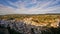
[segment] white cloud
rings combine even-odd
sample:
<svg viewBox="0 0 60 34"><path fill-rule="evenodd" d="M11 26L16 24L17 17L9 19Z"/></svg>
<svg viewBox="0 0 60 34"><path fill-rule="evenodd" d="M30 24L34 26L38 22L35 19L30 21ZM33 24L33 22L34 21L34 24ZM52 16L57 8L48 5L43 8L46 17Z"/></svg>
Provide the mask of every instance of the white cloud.
<svg viewBox="0 0 60 34"><path fill-rule="evenodd" d="M0 4L0 15L9 14L15 14L16 13L14 8L6 6L4 6Z"/></svg>
<svg viewBox="0 0 60 34"><path fill-rule="evenodd" d="M57 12L58 13L59 12L60 13L59 10L60 10L60 5L57 5L57 6L51 6L51 7L48 6L56 4L59 0L53 1L53 0L50 1L44 1L43 3L41 0L39 3L37 0L34 0L31 2L30 3L27 3L26 1L25 2L18 1L18 2L12 3L8 1L12 5L19 7L16 9L9 6L4 6L2 5L2 7L0 7L0 14L43 14L43 13L56 13ZM36 3L36 6L34 6L30 8L27 8L25 6L29 4L33 4ZM1 5L0 5L1 6ZM57 11L58 11L58 12Z"/></svg>

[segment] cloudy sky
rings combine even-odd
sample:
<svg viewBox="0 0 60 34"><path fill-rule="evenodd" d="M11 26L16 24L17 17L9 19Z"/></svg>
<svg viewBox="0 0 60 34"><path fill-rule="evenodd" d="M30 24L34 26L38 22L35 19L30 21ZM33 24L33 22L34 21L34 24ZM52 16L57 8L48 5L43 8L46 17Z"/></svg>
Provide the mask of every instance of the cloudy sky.
<svg viewBox="0 0 60 34"><path fill-rule="evenodd" d="M0 15L9 14L39 14L52 13L60 13L60 0L0 0Z"/></svg>

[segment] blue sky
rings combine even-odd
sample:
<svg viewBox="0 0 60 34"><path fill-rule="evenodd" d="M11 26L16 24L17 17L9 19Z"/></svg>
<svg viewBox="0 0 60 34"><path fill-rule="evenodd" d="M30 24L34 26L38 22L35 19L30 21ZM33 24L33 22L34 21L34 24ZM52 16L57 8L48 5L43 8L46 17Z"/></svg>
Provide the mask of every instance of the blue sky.
<svg viewBox="0 0 60 34"><path fill-rule="evenodd" d="M0 14L39 14L50 13L60 13L60 0L0 0ZM6 12L7 13L5 13L5 12Z"/></svg>

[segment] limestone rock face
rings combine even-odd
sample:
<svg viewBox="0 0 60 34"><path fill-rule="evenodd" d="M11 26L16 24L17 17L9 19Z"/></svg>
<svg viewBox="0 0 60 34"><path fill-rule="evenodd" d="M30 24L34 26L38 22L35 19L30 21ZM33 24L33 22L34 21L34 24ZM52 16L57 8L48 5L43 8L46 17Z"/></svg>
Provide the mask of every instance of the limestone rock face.
<svg viewBox="0 0 60 34"><path fill-rule="evenodd" d="M40 26L44 27L42 26L52 27L56 28L59 27L60 23L60 20L58 19L56 19L56 22L52 22L51 20L48 22L37 22L39 21L35 19L34 21L33 18L26 18L23 20L25 24L28 24L36 26ZM54 21L54 20L53 19L53 21Z"/></svg>
<svg viewBox="0 0 60 34"><path fill-rule="evenodd" d="M0 23L0 26L6 28L7 30L4 31L6 33L6 32L9 32L10 34L12 34L12 33L14 34L15 33L18 32L19 34L60 34L60 27L59 28L53 28L53 27L48 28L48 27L45 26L38 26L38 24L36 24L34 21L35 25L34 24L30 24L29 21L28 22L25 22L25 21L6 21L5 20ZM2 31L1 29L0 31ZM35 26L35 25L37 25ZM9 30L7 31L7 30ZM30 21L31 22L31 21ZM33 23L33 22L32 22ZM28 24L27 23L28 23Z"/></svg>

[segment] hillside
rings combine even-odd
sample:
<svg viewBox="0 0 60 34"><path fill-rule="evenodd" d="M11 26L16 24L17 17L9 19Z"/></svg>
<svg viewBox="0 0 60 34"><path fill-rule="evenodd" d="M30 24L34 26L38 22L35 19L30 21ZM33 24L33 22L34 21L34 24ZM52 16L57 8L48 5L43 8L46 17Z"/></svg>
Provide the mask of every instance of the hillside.
<svg viewBox="0 0 60 34"><path fill-rule="evenodd" d="M25 14L25 15L23 14L0 15L0 33L3 33L4 32L5 33L5 31L8 31L6 33L9 33L9 34L60 34L60 15L59 14L37 14L37 15L35 15L33 14L33 15L27 15ZM4 29L2 29L3 27ZM2 30L5 30L5 31ZM6 29L8 29L6 30Z"/></svg>
<svg viewBox="0 0 60 34"><path fill-rule="evenodd" d="M44 26L51 27L49 26L55 27L59 26L58 23L59 21L60 23L60 14L41 14L33 15L35 14L30 15L24 14L12 14L10 15L2 15L0 18L1 19L8 20L13 19L18 21L22 20L23 21L27 23L25 24L29 24L37 26Z"/></svg>

